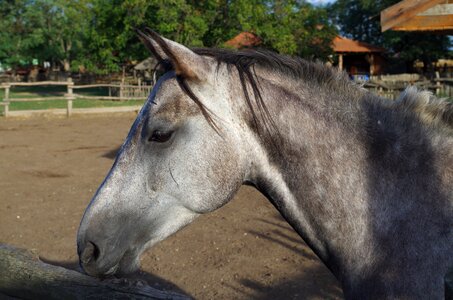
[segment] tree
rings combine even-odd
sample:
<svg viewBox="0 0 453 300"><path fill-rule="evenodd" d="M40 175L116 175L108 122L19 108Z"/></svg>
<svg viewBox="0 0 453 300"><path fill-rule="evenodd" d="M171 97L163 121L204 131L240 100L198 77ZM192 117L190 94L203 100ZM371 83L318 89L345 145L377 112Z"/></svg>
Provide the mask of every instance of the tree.
<svg viewBox="0 0 453 300"><path fill-rule="evenodd" d="M209 14L209 18L213 20L203 39L206 46L210 47L220 46L226 41L243 31L249 31L258 35L263 41L262 46L284 54L297 55L310 58L325 58L331 51L330 45L337 30L328 22L326 10L322 8L317 8L303 1L290 1L238 0L234 1L222 0L220 1L210 1L210 6L216 6L216 15Z"/></svg>
<svg viewBox="0 0 453 300"><path fill-rule="evenodd" d="M42 29L37 31L42 32L43 40L43 44L33 50L42 57L47 57L46 60L57 60L63 67L64 71L69 71L71 68L71 61L77 58L80 51L83 51L83 42L86 37L87 29L89 25L90 15L90 2L83 0L74 0L70 1L60 0L41 0L39 1L33 1L33 4L29 6L31 15L33 15L38 28ZM36 13L37 9L41 14Z"/></svg>
<svg viewBox="0 0 453 300"><path fill-rule="evenodd" d="M84 65L89 70L96 73L105 73L119 71L124 64L145 58L147 54L133 29L148 26L166 37L189 46L203 46L202 38L208 26L203 15L203 11L197 10L195 6L184 0L173 0L169 1L159 0L123 0L93 0L92 5L93 17L86 46L86 55L80 58L79 63Z"/></svg>
<svg viewBox="0 0 453 300"><path fill-rule="evenodd" d="M46 60L54 62L62 65L65 71L69 71L71 60L75 58L82 47L82 40L88 26L89 15L90 9L88 1L82 0L65 1L61 0L8 0L0 11L2 18L0 22L4 30L2 33L2 42L0 48L0 60L5 61L7 64L16 65L23 61L29 61L35 57L42 61Z"/></svg>
<svg viewBox="0 0 453 300"><path fill-rule="evenodd" d="M0 32L0 62L13 66L18 65L20 62L28 59L27 55L24 53L23 49L35 43L32 37L25 41L22 39L25 30L24 26L23 17L24 9L26 2L25 0L4 0L0 6L0 26L2 29Z"/></svg>
<svg viewBox="0 0 453 300"><path fill-rule="evenodd" d="M313 58L324 58L331 52L330 45L336 33L336 28L329 23L325 9L315 7L300 0L208 0L202 1L186 0L0 0L7 4L0 6L0 25L7 30L0 32L0 61L14 64L34 58L51 61L63 66L64 70L77 70L82 66L87 70L94 73L106 74L119 71L124 66L148 56L135 33L134 28L147 26L168 38L191 47L223 47L224 43L242 31L250 31L260 36L263 42L262 46L282 53Z"/></svg>
<svg viewBox="0 0 453 300"><path fill-rule="evenodd" d="M406 65L409 70L412 68L414 61L418 59L423 61L426 72L433 62L446 55L451 45L449 38L445 36L421 32L405 32L391 31L381 32L380 21L380 12L384 9L400 1L398 0L339 0L328 7L329 14L332 19L334 24L339 27L341 34L357 40L364 41L372 44L379 45L389 50L390 57Z"/></svg>

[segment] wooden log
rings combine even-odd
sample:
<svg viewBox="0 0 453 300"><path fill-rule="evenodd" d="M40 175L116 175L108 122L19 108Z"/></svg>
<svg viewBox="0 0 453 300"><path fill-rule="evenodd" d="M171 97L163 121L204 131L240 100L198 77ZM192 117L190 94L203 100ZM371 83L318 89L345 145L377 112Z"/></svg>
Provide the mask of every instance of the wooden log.
<svg viewBox="0 0 453 300"><path fill-rule="evenodd" d="M82 274L78 272L61 267L47 264L41 261L35 254L23 249L18 249L11 246L0 244L0 299L2 294L5 295L22 299L73 299L77 300L82 299L165 299L186 300L190 298L176 293L158 290L147 285L139 281L132 282L123 280L102 280Z"/></svg>

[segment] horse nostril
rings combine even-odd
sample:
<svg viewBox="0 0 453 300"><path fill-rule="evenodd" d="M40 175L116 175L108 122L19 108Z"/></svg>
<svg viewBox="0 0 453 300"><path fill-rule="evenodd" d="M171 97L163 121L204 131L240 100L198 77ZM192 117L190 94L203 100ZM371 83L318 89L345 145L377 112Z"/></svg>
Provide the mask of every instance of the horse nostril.
<svg viewBox="0 0 453 300"><path fill-rule="evenodd" d="M100 254L100 251L98 246L94 243L89 241L86 246L81 255L80 259L83 264L87 264L91 262L92 260L95 261L97 260Z"/></svg>

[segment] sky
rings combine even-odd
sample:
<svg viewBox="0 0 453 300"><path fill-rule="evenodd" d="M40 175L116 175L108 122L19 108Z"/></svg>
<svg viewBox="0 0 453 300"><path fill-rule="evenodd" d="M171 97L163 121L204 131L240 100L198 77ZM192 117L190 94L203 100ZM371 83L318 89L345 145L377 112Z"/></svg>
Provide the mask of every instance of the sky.
<svg viewBox="0 0 453 300"><path fill-rule="evenodd" d="M306 1L314 5L323 5L328 4L336 1L334 0L308 0Z"/></svg>

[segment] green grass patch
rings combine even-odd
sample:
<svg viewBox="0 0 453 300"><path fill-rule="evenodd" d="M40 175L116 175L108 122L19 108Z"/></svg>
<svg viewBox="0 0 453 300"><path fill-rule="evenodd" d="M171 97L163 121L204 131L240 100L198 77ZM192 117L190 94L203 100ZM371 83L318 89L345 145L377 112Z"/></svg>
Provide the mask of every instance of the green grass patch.
<svg viewBox="0 0 453 300"><path fill-rule="evenodd" d="M142 100L113 101L109 100L82 99L77 99L73 101L73 108L86 108L107 107L130 106L143 105L144 101ZM67 107L67 100L48 100L46 101L22 102L10 102L10 111L17 110L35 110L56 109L61 108L63 109Z"/></svg>
<svg viewBox="0 0 453 300"><path fill-rule="evenodd" d="M67 107L67 100L52 100L53 97L62 97L67 91L66 86L34 86L32 87L14 87L10 89L10 99L25 98L47 98L50 100L40 101L11 102L9 106L9 111L20 110L31 110L62 109ZM73 102L73 108L86 108L107 107L132 106L143 105L144 100L125 100L121 101L117 100L107 100L85 99L75 99ZM108 96L108 88L100 87L102 88L93 88L77 90L77 93L86 96ZM5 93L5 89L0 89L0 101L3 100ZM0 105L0 113L4 113L4 107Z"/></svg>

